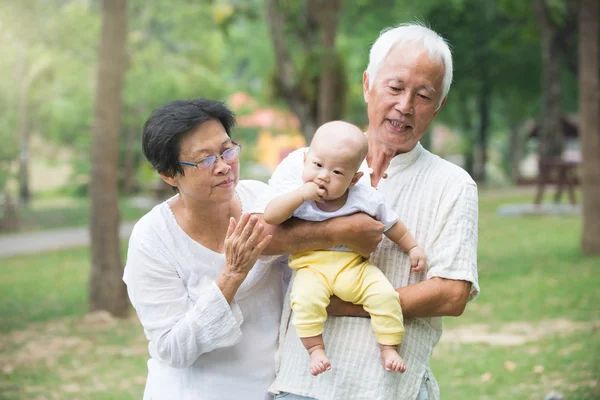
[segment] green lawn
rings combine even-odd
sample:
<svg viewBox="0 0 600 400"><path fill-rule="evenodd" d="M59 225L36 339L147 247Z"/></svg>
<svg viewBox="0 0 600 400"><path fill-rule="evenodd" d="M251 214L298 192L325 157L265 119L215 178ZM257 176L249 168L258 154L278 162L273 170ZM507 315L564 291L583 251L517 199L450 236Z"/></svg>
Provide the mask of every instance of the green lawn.
<svg viewBox="0 0 600 400"><path fill-rule="evenodd" d="M494 214L498 205L508 202L529 202L531 195L483 193L480 200L479 269L482 293L461 318L445 318L445 333L432 358L432 368L441 386L442 399L541 399L552 390L561 391L566 399L589 400L600 398L600 272L600 257L582 257L579 253L580 218L571 217L500 218ZM87 248L0 260L0 399L51 399L140 399L145 381L147 346L135 316L125 320L101 319L91 320L85 319L89 255Z"/></svg>
<svg viewBox="0 0 600 400"><path fill-rule="evenodd" d="M36 199L27 207L19 207L17 210L19 225L16 230L0 232L1 235L71 227L80 227L87 226L89 213L89 200L86 198L71 198L59 197L61 198L40 199ZM148 208L141 208L132 206L129 199L120 199L119 206L122 221L137 220L148 211Z"/></svg>

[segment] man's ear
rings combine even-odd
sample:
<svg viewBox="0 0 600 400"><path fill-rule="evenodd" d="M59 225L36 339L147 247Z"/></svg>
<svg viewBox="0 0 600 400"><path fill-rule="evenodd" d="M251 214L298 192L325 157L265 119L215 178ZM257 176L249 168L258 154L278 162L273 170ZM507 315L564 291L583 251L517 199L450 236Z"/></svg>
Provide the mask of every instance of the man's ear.
<svg viewBox="0 0 600 400"><path fill-rule="evenodd" d="M359 171L355 173L354 177L353 177L349 186L353 186L361 179L364 174L362 171Z"/></svg>
<svg viewBox="0 0 600 400"><path fill-rule="evenodd" d="M160 176L164 182L173 187L177 187L177 183L175 179L171 176L167 175L164 173L159 173Z"/></svg>
<svg viewBox="0 0 600 400"><path fill-rule="evenodd" d="M435 111L434 118L444 106L445 105L447 100L447 95L442 101L442 102L439 108Z"/></svg>
<svg viewBox="0 0 600 400"><path fill-rule="evenodd" d="M369 97L369 78L366 70L363 73L363 95L365 103L368 103Z"/></svg>

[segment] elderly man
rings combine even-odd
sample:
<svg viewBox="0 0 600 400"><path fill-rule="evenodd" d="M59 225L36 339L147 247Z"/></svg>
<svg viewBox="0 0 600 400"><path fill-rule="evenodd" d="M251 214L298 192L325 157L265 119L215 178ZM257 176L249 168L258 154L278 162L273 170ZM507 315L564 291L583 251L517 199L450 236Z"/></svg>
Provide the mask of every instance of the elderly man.
<svg viewBox="0 0 600 400"><path fill-rule="evenodd" d="M389 205L393 207L429 257L429 271L411 274L409 257L388 239L384 239L371 258L397 289L405 318L406 332L399 350L408 365L405 374L385 371L380 362L379 350L368 319L338 316L329 318L325 326L324 339L332 365L332 370L313 378L308 371L308 356L291 323L289 297L283 310L277 378L269 390L279 398L296 399L340 400L365 399L388 400L439 399L439 388L429 367L430 356L442 333L442 316L461 316L468 301L479 293L476 258L478 205L476 185L465 171L424 149L419 142L446 101L452 78L452 57L447 44L436 32L417 24L406 24L383 32L372 47L368 67L363 76L364 99L367 104L369 125L366 133L369 145L367 158L361 169L366 172L364 180L384 194ZM296 182L302 170L303 149L289 155L277 169L269 183L279 192L289 189L289 182ZM346 315L367 315L358 305L337 306Z"/></svg>

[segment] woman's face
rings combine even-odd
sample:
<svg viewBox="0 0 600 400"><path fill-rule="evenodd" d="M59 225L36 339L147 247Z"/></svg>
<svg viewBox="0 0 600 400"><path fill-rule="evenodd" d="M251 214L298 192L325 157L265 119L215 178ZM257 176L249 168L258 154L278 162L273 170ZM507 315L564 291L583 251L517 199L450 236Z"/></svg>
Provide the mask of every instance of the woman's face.
<svg viewBox="0 0 600 400"><path fill-rule="evenodd" d="M220 122L215 120L211 120L204 123L180 139L180 152L179 161L191 163L201 163L196 167L182 164L184 175L177 175L171 178L174 183L166 182L177 187L182 198L200 202L222 203L230 201L235 196L235 188L239 180L239 158L231 162L225 162L221 157L217 157L217 161L213 166L205 168L200 161L209 156L219 156L226 150L235 146Z"/></svg>

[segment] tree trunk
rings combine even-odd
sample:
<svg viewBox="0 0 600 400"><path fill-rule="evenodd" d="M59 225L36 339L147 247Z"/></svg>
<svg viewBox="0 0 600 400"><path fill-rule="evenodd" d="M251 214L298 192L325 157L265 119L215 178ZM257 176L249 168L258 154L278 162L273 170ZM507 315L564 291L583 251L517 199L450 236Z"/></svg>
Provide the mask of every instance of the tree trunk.
<svg viewBox="0 0 600 400"><path fill-rule="evenodd" d="M285 8L286 2L279 0L267 0L266 5L267 20L271 33L277 67L275 79L278 92L300 120L301 130L307 142L311 140L317 127L324 122L340 118L343 110L340 106L344 101L344 74L340 72L341 65L337 59L335 51L335 39L339 14L342 6L342 0L306 0L303 4L306 10L299 15L291 15L291 10ZM295 65L291 53L290 43L300 43L302 55L305 59L304 65ZM286 40L286 36L293 36L295 40ZM293 26L300 27L293 31L289 29Z"/></svg>
<svg viewBox="0 0 600 400"><path fill-rule="evenodd" d="M488 131L489 127L489 100L491 92L488 75L484 73L482 77L479 100L479 127L478 129L474 155L475 159L473 175L474 180L479 183L485 183L486 177L485 171L487 160Z"/></svg>
<svg viewBox="0 0 600 400"><path fill-rule="evenodd" d="M332 120L336 117L335 112L336 108L334 103L345 100L336 98L336 68L335 41L339 14L342 4L342 0L328 0L324 1L314 0L309 1L309 8L311 12L316 13L315 17L320 27L320 38L321 44L319 54L321 69L319 79L317 124L319 125Z"/></svg>
<svg viewBox="0 0 600 400"><path fill-rule="evenodd" d="M463 131L462 138L462 154L464 159L463 163L463 167L472 177L474 170L474 160L473 151L474 147L473 142L473 126L471 118L471 112L469 109L469 102L467 97L460 94L457 100L460 116L459 114L460 125Z"/></svg>
<svg viewBox="0 0 600 400"><path fill-rule="evenodd" d="M600 108L600 85L598 76L599 60L598 46L599 48L598 29L599 9L598 0L581 0L580 6L579 23L580 33L579 38L579 86L580 132L582 155L583 222L582 239L582 250L584 254L600 254L600 135L600 120L597 113Z"/></svg>
<svg viewBox="0 0 600 400"><path fill-rule="evenodd" d="M18 174L19 180L19 203L25 206L29 204L30 198L29 175L29 124L27 103L29 87L29 84L26 78L26 51L21 47L18 52L17 69L17 73L19 81L18 106L18 128L20 144L19 165L19 170Z"/></svg>
<svg viewBox="0 0 600 400"><path fill-rule="evenodd" d="M521 176L520 171L520 163L523 151L523 141L520 134L519 128L520 124L518 123L511 123L509 128L510 132L509 143L509 152L508 156L510 164L510 173L513 184L516 184Z"/></svg>
<svg viewBox="0 0 600 400"><path fill-rule="evenodd" d="M127 126L126 135L123 168L123 193L126 195L130 195L134 192L135 186L135 173L134 168L135 158L134 147L136 143L138 128L133 125Z"/></svg>
<svg viewBox="0 0 600 400"><path fill-rule="evenodd" d="M116 316L125 316L128 312L128 302L125 284L122 280L123 270L121 259L119 233L118 186L118 150L122 100L121 95L125 64L125 51L127 28L127 17L126 0L102 0L102 24L99 54L92 140L92 167L89 191L91 200L90 223L90 230L92 245L89 301L90 311L105 310Z"/></svg>
<svg viewBox="0 0 600 400"><path fill-rule="evenodd" d="M538 134L539 144L539 154L541 158L560 158L563 150L563 137L560 120L562 112L560 102L561 98L560 55L560 33L558 28L552 20L545 0L536 0L536 16L541 32L542 56L542 103Z"/></svg>

